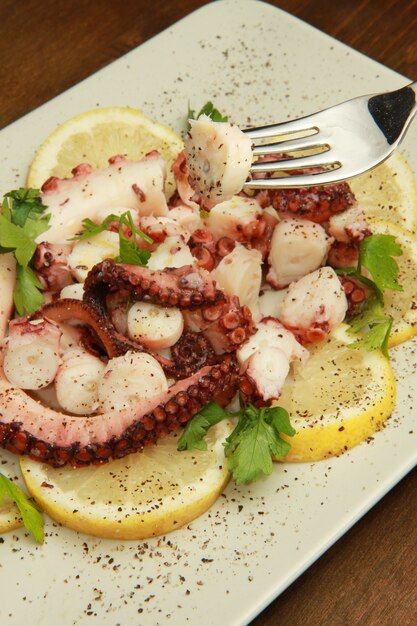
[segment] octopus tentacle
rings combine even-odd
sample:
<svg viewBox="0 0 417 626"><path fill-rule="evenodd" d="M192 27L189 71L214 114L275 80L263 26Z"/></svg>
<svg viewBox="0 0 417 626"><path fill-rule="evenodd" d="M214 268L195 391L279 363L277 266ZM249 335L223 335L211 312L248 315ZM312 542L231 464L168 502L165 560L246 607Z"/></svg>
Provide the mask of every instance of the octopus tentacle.
<svg viewBox="0 0 417 626"><path fill-rule="evenodd" d="M72 299L62 299L43 306L34 318L42 317L57 323L63 323L73 319L86 324L94 336L86 334L82 339L82 343L92 354L97 354L96 345L98 340L109 358L113 358L124 355L127 351L146 351L156 358L167 375L176 379L184 378L192 374L205 365L216 363L215 352L209 340L202 334L187 330L171 349L172 358L167 358L155 352L149 350L137 341L126 336L117 331L112 322L103 303L98 300L94 303L90 301L83 301ZM234 331L240 332L234 323L235 316L239 314L239 323L247 325L247 316L247 311L240 313L240 309L235 307L235 312L224 309L224 320L219 323L218 332L225 335L223 341L236 348L237 343ZM217 317L217 309L212 311L208 308L205 312L206 317ZM246 339L246 331L242 336Z"/></svg>
<svg viewBox="0 0 417 626"><path fill-rule="evenodd" d="M123 355L129 350L135 349L144 350L140 345L117 332L104 309L90 302L67 298L55 301L44 305L32 318L44 317L51 321L58 323L63 323L72 320L76 320L85 324L92 330L102 345L108 357L112 358Z"/></svg>
<svg viewBox="0 0 417 626"><path fill-rule="evenodd" d="M194 231L191 236L189 242L189 246L198 266L211 271L220 263L222 259L233 251L238 242L242 244L247 248L258 250L261 254L264 261L270 250L273 231L278 221L278 219L276 215L266 213L257 215L249 222L242 224L236 223L232 237L226 233L215 239L210 230L201 228Z"/></svg>
<svg viewBox="0 0 417 626"><path fill-rule="evenodd" d="M171 355L172 359L171 364L161 364L166 374L173 376L174 378L190 376L203 366L215 363L216 359L215 353L209 341L203 334L190 331L185 331L178 341L171 349Z"/></svg>
<svg viewBox="0 0 417 626"><path fill-rule="evenodd" d="M34 269L43 286L46 290L57 291L68 285L74 283L68 266L68 259L72 246L68 244L51 244L47 242L41 242L37 247L34 257Z"/></svg>
<svg viewBox="0 0 417 626"><path fill-rule="evenodd" d="M319 185L308 188L278 189L263 189L253 195L262 208L272 206L282 217L296 215L319 223L326 222L332 215L346 210L356 204L356 199L348 183L344 182L330 185ZM285 153L275 154L268 154L259 158L258 162L276 161L293 157ZM304 170L291 170L292 175L302 174ZM264 173L252 175L252 178L266 177ZM248 195L243 191L241 195ZM320 172L319 167L315 171ZM271 175L266 174L267 178Z"/></svg>
<svg viewBox="0 0 417 626"><path fill-rule="evenodd" d="M141 215L169 215L164 193L165 165L163 158L154 150L139 161L134 162L122 157L111 158L107 168L94 170L89 164L81 164L72 170L73 177L60 179L56 177L52 177L46 181L42 187L40 197L51 216L50 225L47 236L50 243L62 243L74 236L82 229L82 220L87 217L93 220L100 220L100 214L103 209L112 210L122 207L135 210L139 209Z"/></svg>
<svg viewBox="0 0 417 626"><path fill-rule="evenodd" d="M229 297L225 297L225 301L203 307L196 311L185 312L185 321L188 328L192 330L202 332L209 340L216 354L221 354L225 352L234 352L240 344L244 343L256 330L256 326L249 309L246 305L240 306L239 299L234 296Z"/></svg>
<svg viewBox="0 0 417 626"><path fill-rule="evenodd" d="M371 289L357 279L353 276L343 274L338 276L343 288L347 299L348 307L346 317L349 320L358 315L363 311L372 293Z"/></svg>
<svg viewBox="0 0 417 626"><path fill-rule="evenodd" d="M236 297L230 298L217 288L215 280L193 266L157 271L135 266L117 264L109 259L95 265L87 276L83 300L63 299L46 304L34 315L34 319L45 318L59 324L73 319L86 325L103 347L110 359L124 354L130 350L146 350L143 346L121 334L114 326L108 307L108 297L121 292L129 301L146 300L165 306L179 306L186 312L197 312L203 323L204 333L187 330L172 348L172 360L158 355L158 359L167 372L180 379L165 391L128 408L87 416L65 414L44 406L8 380L2 369L2 355L0 355L0 401L2 408L0 419L0 445L17 454L24 454L57 467L69 463L75 466L104 462L111 458L118 458L137 451L185 423L212 399L223 405L229 403L238 388L239 368L234 351L255 329L249 309L241 307ZM218 357L225 352L233 353Z"/></svg>
<svg viewBox="0 0 417 626"><path fill-rule="evenodd" d="M238 379L238 367L236 359L229 355L219 364L204 367L192 376L175 384L165 393L130 408L94 416L82 417L67 415L42 406L19 388L13 386L5 377L0 363L0 397L3 401L3 412L0 418L0 445L16 454L23 454L57 467L70 463L75 466L104 463L111 458L120 458L130 453L142 450L144 446L154 442L187 421L213 398L223 406L229 402L236 391ZM22 416L16 421L16 415Z"/></svg>
<svg viewBox="0 0 417 626"><path fill-rule="evenodd" d="M338 184L305 188L274 190L268 191L268 201L272 206L281 215L297 215L310 220L320 223L327 221L334 214L343 211L357 203L355 197L348 184L344 182Z"/></svg>
<svg viewBox="0 0 417 626"><path fill-rule="evenodd" d="M84 285L85 300L97 300L97 292L101 290L101 296L112 290L128 289L132 301L147 300L165 306L178 306L182 308L189 308L198 307L206 303L214 303L224 299L224 295L216 286L214 279L203 274L192 266L185 266L178 268L169 268L163 271L153 270L140 266L118 264L109 258L91 268Z"/></svg>
<svg viewBox="0 0 417 626"><path fill-rule="evenodd" d="M202 228L199 228L194 231L191 236L189 242L189 246L192 254L196 261L198 266L206 270L211 271L217 264L218 260L216 257L216 243L213 236L210 231Z"/></svg>
<svg viewBox="0 0 417 626"><path fill-rule="evenodd" d="M356 267L359 255L359 243L354 241L349 243L334 241L330 247L327 259L328 264L335 268Z"/></svg>
<svg viewBox="0 0 417 626"><path fill-rule="evenodd" d="M246 405L251 404L257 407L261 407L270 406L274 399L270 398L266 401L262 394L258 389L256 381L252 378L248 372L244 372L240 374L239 381L239 394L242 402Z"/></svg>

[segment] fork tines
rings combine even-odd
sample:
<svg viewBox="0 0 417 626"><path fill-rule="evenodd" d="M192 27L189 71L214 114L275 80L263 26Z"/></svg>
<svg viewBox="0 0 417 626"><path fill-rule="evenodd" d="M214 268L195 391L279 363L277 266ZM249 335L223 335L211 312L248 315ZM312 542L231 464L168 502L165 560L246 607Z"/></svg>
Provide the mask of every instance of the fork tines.
<svg viewBox="0 0 417 626"><path fill-rule="evenodd" d="M320 132L318 127L307 123L307 117L286 123L278 124L249 129L242 131L250 138L255 140L273 137L276 141L272 143L260 143L252 146L253 156L271 155L282 154L281 158L268 160L260 159L252 164L250 170L251 174L268 173L281 173L285 175L278 178L256 178L245 183L245 187L254 189L261 188L308 186L319 184L314 178L320 172L320 184L326 182L326 170L333 172L330 180L334 180L334 170L341 167L340 162L331 159L329 153L331 149L330 145L320 140ZM307 172L295 175L291 174L291 170L303 170ZM306 150L313 150L314 152L307 155L302 153Z"/></svg>

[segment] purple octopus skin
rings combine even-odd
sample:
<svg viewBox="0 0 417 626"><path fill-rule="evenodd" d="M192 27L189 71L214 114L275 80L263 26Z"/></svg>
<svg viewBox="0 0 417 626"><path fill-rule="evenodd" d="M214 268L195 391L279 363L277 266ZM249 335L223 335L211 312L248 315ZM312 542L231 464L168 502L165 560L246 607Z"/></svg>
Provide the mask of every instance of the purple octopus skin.
<svg viewBox="0 0 417 626"><path fill-rule="evenodd" d="M102 298L103 290L107 293L111 291L127 290L132 301L149 300L156 304L164 306L174 306L182 308L193 308L208 304L212 304L225 299L224 295L217 287L214 279L208 275L204 275L192 266L184 266L180 268L170 268L163 271L153 270L140 266L119 264L109 258L95 265L89 273L84 284L85 300L95 300L98 294Z"/></svg>
<svg viewBox="0 0 417 626"><path fill-rule="evenodd" d="M68 257L72 247L71 245L61 244L53 244L46 242L41 242L37 247L34 257L33 266L37 275L45 290L54 292L59 291L68 285L74 283L67 263Z"/></svg>
<svg viewBox="0 0 417 626"><path fill-rule="evenodd" d="M41 405L29 395L9 382L3 372L0 354L0 445L17 454L23 454L56 467L70 464L77 467L94 463L99 464L142 449L185 423L212 399L224 406L232 399L239 387L239 367L234 354L235 350L254 330L254 324L247 307L240 307L236 298L229 298L216 288L214 280L191 267L154 272L142 267L118 265L109 259L94 267L86 279L85 300L63 299L44 305L32 318L43 317L58 323L76 319L87 327L110 358L123 354L130 350L144 350L143 346L117 332L106 307L106 294L120 290L132 299L146 299L161 304L186 308L192 313L198 312L204 327L197 333L188 327L172 350L172 360L160 358L164 369L179 379L165 393L123 410L83 417L66 414ZM213 349L209 336L213 336L222 348L221 355Z"/></svg>
<svg viewBox="0 0 417 626"><path fill-rule="evenodd" d="M69 464L76 467L91 464L101 464L112 458L121 458L130 453L142 450L144 446L155 442L187 422L196 413L212 399L224 406L232 399L238 384L238 366L234 356L227 356L222 363L204 367L193 376L177 382L164 394L145 400L130 408L98 415L85 417L66 415L41 405L22 390L11 385L0 368L0 401L2 405L2 414L0 418L0 445L17 455L25 454L36 460L58 467Z"/></svg>

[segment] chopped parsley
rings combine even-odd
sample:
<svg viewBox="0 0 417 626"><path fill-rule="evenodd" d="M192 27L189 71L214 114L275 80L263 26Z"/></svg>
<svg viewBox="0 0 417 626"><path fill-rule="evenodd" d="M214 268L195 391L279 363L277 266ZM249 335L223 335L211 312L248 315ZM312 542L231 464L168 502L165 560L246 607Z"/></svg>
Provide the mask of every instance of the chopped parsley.
<svg viewBox="0 0 417 626"><path fill-rule="evenodd" d="M17 506L22 518L25 527L32 535L36 542L42 544L44 540L44 530L43 532L44 521L43 516L33 503L28 498L22 489L1 473L0 474L0 503L7 494Z"/></svg>
<svg viewBox="0 0 417 626"><path fill-rule="evenodd" d="M374 298L369 301L366 309L359 315L352 319L349 323L350 327L349 332L351 333L360 334L360 338L349 344L349 348L357 348L364 347L368 350L380 349L387 358L389 358L388 347L389 338L393 320L391 316L384 314L383 309L380 302Z"/></svg>
<svg viewBox="0 0 417 626"><path fill-rule="evenodd" d="M0 254L11 252L15 255L17 266L16 284L14 292L14 301L16 309L19 315L31 314L43 303L44 299L41 290L41 284L30 265L37 247L36 238L48 229L50 216L45 214L46 208L39 197L39 189L18 188L5 194L2 204L2 211L0 215Z"/></svg>
<svg viewBox="0 0 417 626"><path fill-rule="evenodd" d="M350 327L349 332L361 335L358 339L348 346L354 348L364 347L369 350L380 349L387 358L389 357L388 350L388 342L393 320L391 316L385 314L383 310L384 298L384 291L388 289L399 291L404 290L398 282L398 275L399 269L396 261L393 257L403 255L401 247L393 235L375 234L363 239L360 246L357 268L339 268L336 273L352 276L370 288L373 294L367 301L363 311L349 322ZM362 275L362 267L369 271L371 278Z"/></svg>
<svg viewBox="0 0 417 626"><path fill-rule="evenodd" d="M70 241L77 241L87 239L91 237L107 230L110 224L119 222L120 216L113 214L111 214L106 218L99 224L93 222L90 218L86 218L82 220L82 231L75 236L70 239Z"/></svg>
<svg viewBox="0 0 417 626"><path fill-rule="evenodd" d="M360 246L358 264L358 271L360 272L363 266L369 271L378 290L382 292L387 289L402 291L402 287L398 284L397 280L399 268L397 263L393 257L403 255L401 247L397 242L393 235L375 234L363 239Z"/></svg>
<svg viewBox="0 0 417 626"><path fill-rule="evenodd" d="M214 402L210 402L197 413L188 423L178 443L178 450L207 449L205 437L210 428L224 419L237 418L237 423L233 431L225 441L225 455L228 460L228 468L237 484L252 482L256 481L262 474L268 475L272 473L273 465L273 458L280 460L287 455L291 447L289 443L281 437L281 432L291 437L296 433L290 423L288 412L280 407L267 407L257 408L251 404L235 412L228 412Z"/></svg>
<svg viewBox="0 0 417 626"><path fill-rule="evenodd" d="M87 218L82 221L83 230L79 234L72 238L72 240L83 240L98 234L108 229L109 225L113 223L118 224L119 246L119 255L114 259L117 262L135 265L145 266L151 255L148 251L140 249L138 245L137 236L143 239L148 243L153 243L152 239L142 231L134 226L132 216L130 211L126 211L122 215L118 216L114 214L109 215L104 221L98 224ZM130 231L131 236L127 236L126 231Z"/></svg>
<svg viewBox="0 0 417 626"><path fill-rule="evenodd" d="M188 120L196 120L202 115L206 115L215 122L227 122L229 118L226 116L222 115L218 109L216 109L211 101L208 101L200 110L196 115L195 110L192 110L189 105L188 112Z"/></svg>

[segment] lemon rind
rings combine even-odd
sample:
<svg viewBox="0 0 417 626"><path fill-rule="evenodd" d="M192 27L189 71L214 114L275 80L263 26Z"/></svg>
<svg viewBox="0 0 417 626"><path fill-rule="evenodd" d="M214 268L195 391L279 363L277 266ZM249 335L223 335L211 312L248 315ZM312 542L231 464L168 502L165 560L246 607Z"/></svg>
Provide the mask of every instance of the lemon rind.
<svg viewBox="0 0 417 626"><path fill-rule="evenodd" d="M27 187L39 188L58 165L56 157L59 153L55 148L57 144L61 146L75 133L88 133L96 124L112 122L128 122L130 118L132 125L149 131L151 135L163 140L166 144L174 147L179 153L183 147L183 141L169 127L159 122L154 121L148 117L139 109L128 107L107 107L85 111L64 122L51 132L38 149L29 168L26 181ZM49 171L45 172L43 167L44 163L49 163ZM114 156L110 153L107 158ZM73 167L79 164L74 162Z"/></svg>
<svg viewBox="0 0 417 626"><path fill-rule="evenodd" d="M394 319L394 321L389 340L389 348L394 347L414 337L417 333L417 308L410 307L405 313L402 318ZM411 257L417 265L417 236L400 225L384 220L374 218L368 222L370 227L374 229L377 234L384 233L393 235L398 238L401 244L402 240L408 241L408 249L415 252ZM417 302L417 282L416 289L415 299Z"/></svg>
<svg viewBox="0 0 417 626"><path fill-rule="evenodd" d="M17 507L14 503L10 503L8 506L0 505L0 534L2 534L16 529L23 526L23 522L20 516L19 511Z"/></svg>
<svg viewBox="0 0 417 626"><path fill-rule="evenodd" d="M407 160L398 150L389 159L372 171L372 175L378 172L378 168L388 168L390 178L395 178L396 182L401 181L401 191L403 202L399 202L395 209L395 213L391 212L387 214L385 219L401 227L410 232L414 233L417 228L417 185L414 173ZM369 208L361 196L361 190L364 186L361 182L369 173L353 178L351 184L353 191L358 197L358 201L364 212L366 220L381 219L381 209L378 203L379 198L371 196L374 203L375 208ZM381 199L385 205L387 200L384 196L384 189L381 192ZM398 217L398 221L393 220Z"/></svg>
<svg viewBox="0 0 417 626"><path fill-rule="evenodd" d="M366 440L382 428L394 410L396 398L395 379L391 369L387 370L383 382L387 385L384 395L379 400L372 403L372 407L358 412L356 407L352 407L351 415L342 419L333 414L324 415L322 420L315 419L315 425L306 423L303 428L297 430L300 420L290 420L297 431L295 436L287 439L291 445L291 449L284 462L296 462L317 461L342 454ZM332 442L330 447L328 441Z"/></svg>
<svg viewBox="0 0 417 626"><path fill-rule="evenodd" d="M372 370L373 376L371 384L367 390L367 398L372 395L372 402L364 400L353 406L342 405L338 410L305 418L301 418L290 415L291 422L297 433L292 437L283 436L290 443L291 449L283 461L288 462L312 462L339 455L363 442L381 429L394 410L396 399L396 385L395 376L390 363L379 350L369 352L364 351L366 362L366 367ZM348 334L346 324L341 324L333 333L334 338L346 344L354 341L354 337Z"/></svg>
<svg viewBox="0 0 417 626"><path fill-rule="evenodd" d="M202 515L212 506L228 483L230 476L227 472L216 490L211 492L204 497L200 497L197 501L175 509L163 506L157 510L146 514L146 521L140 513L132 514L127 518L108 517L104 514L100 517L95 517L78 512L74 512L71 508L66 508L60 503L59 499L52 504L50 500L44 497L38 484L32 483L24 473L24 477L27 487L36 501L51 518L66 527L79 532L102 538L133 540L140 540L162 535L178 529L191 522Z"/></svg>
<svg viewBox="0 0 417 626"><path fill-rule="evenodd" d="M142 504L123 504L119 502L112 505L97 503L93 506L85 501L81 502L76 500L76 493L69 491L63 492L48 473L48 484L54 484L54 489L43 490L41 486L45 479L44 466L23 456L20 460L21 471L27 488L32 497L53 520L71 529L102 538L131 539L139 540L161 535L180 528L203 514L217 499L231 478L223 454L223 440L231 432L232 426L230 422L223 422L218 425L219 438L209 449L213 455L213 461L203 473L201 478L196 479L191 483L179 487L174 497L172 494L157 499L157 493L153 502L146 501ZM190 453L190 464L194 462ZM138 482L144 477L138 476ZM84 471L81 469L68 471Z"/></svg>

